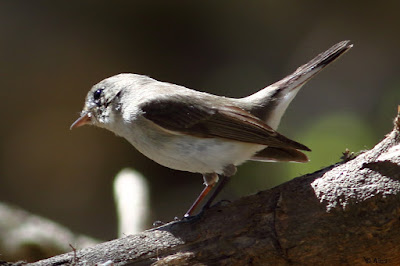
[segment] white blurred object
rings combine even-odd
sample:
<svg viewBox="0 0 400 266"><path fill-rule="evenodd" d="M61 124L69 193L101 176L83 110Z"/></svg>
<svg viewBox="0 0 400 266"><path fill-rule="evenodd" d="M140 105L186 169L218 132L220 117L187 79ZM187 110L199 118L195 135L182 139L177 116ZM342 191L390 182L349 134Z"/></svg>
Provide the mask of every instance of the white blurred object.
<svg viewBox="0 0 400 266"><path fill-rule="evenodd" d="M149 217L149 194L147 180L138 172L128 168L125 168L118 173L114 181L114 198L116 203L118 219L118 231L119 237L140 232L144 230Z"/></svg>

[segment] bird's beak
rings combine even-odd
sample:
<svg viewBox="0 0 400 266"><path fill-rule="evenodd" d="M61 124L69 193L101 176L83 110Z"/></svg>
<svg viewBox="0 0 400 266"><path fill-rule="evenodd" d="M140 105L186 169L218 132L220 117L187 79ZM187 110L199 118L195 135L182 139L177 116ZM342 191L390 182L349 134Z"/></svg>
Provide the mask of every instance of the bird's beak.
<svg viewBox="0 0 400 266"><path fill-rule="evenodd" d="M85 113L81 115L82 116L78 118L70 127L71 130L78 127L88 124L91 122L91 117L89 113Z"/></svg>

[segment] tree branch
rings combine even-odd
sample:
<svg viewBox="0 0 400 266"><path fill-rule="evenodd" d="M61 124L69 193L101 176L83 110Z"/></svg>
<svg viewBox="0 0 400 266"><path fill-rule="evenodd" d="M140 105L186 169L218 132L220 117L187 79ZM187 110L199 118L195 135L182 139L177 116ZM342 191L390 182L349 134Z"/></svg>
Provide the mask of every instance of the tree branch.
<svg viewBox="0 0 400 266"><path fill-rule="evenodd" d="M400 154L399 119L397 116L394 130L372 149L314 173L297 178L272 189L242 198L232 203L220 203L190 220L174 222L138 234L125 237L97 245L93 247L65 254L37 262L29 265L82 265L86 264L91 265L104 263L118 265L192 265L197 263L209 265L217 263L223 265L284 265L292 263L301 264L344 264L381 263L400 264L400 206L399 201L400 181Z"/></svg>

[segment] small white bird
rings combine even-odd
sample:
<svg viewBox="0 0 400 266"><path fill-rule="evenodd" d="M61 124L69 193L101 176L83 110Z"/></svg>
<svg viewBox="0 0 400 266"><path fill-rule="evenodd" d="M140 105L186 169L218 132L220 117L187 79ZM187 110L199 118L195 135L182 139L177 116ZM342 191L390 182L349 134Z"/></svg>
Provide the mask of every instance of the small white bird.
<svg viewBox="0 0 400 266"><path fill-rule="evenodd" d="M222 177L219 185L204 207L208 207L230 177L236 173L236 166L248 160L267 161L283 161L308 162L307 156L299 150L311 151L307 147L276 132L280 120L286 109L299 90L309 79L352 47L348 40L335 45L306 64L298 68L294 73L248 97L237 99L214 95L189 89L181 86L155 80L146 76L134 74L120 74L106 79L93 86L87 95L84 107L80 117L71 125L71 129L87 124L95 125L109 130L125 138L138 150L149 158L169 168L203 174L206 187L184 216L190 216L201 201L218 181L218 174Z"/></svg>

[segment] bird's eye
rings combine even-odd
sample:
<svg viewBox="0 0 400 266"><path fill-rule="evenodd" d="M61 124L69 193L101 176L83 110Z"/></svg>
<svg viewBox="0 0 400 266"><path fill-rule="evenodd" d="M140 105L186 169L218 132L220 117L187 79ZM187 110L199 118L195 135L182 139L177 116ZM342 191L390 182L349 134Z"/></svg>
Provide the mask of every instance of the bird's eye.
<svg viewBox="0 0 400 266"><path fill-rule="evenodd" d="M95 101L99 100L101 95L103 91L103 89L97 89L93 94L93 98Z"/></svg>

